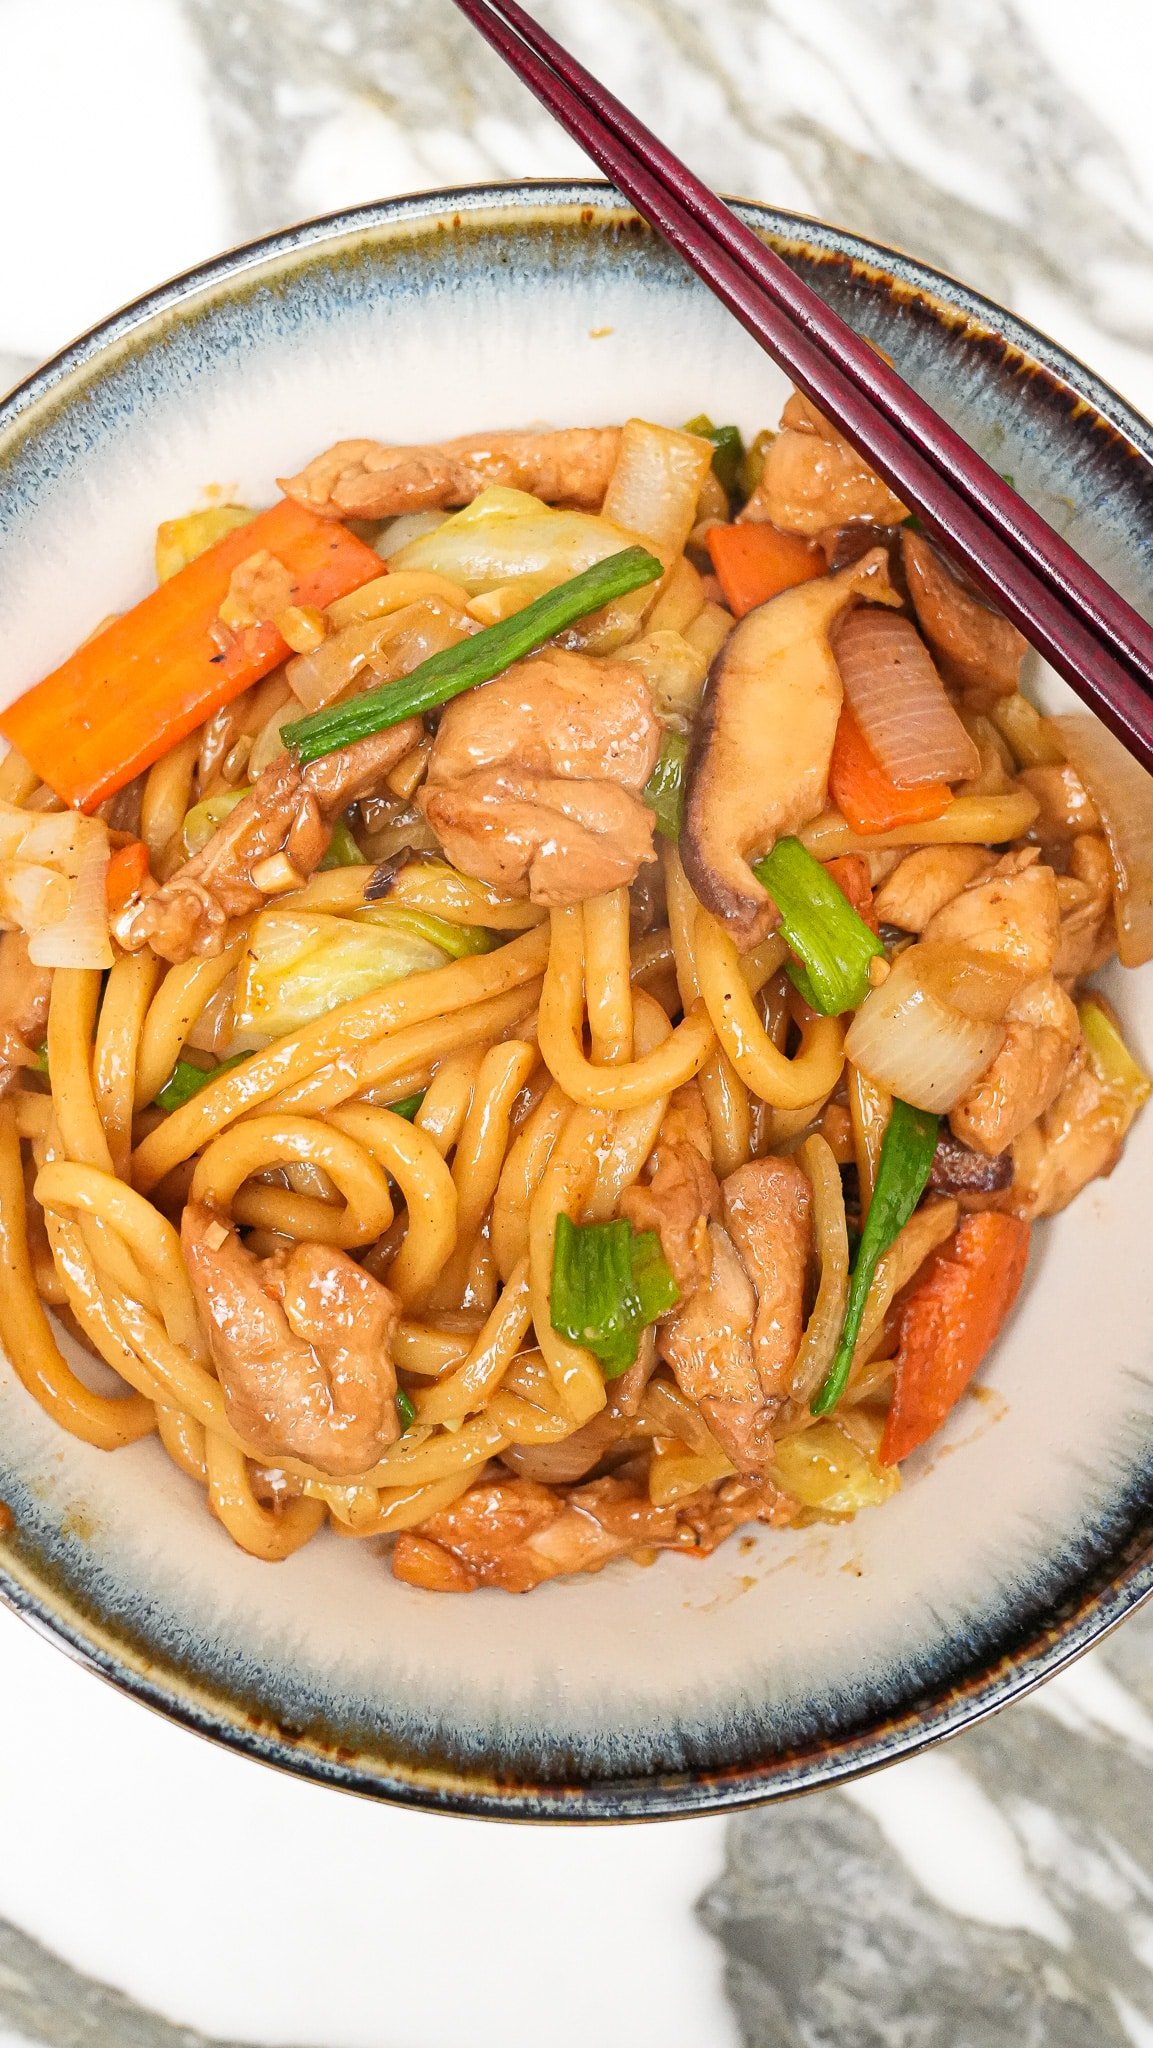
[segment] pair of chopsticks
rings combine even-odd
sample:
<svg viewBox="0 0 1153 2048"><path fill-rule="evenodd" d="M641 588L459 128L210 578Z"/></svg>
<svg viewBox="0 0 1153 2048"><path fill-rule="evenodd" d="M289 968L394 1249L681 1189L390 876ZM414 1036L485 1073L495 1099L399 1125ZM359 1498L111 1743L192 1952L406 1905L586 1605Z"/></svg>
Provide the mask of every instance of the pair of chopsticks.
<svg viewBox="0 0 1153 2048"><path fill-rule="evenodd" d="M1153 629L862 339L604 86L513 0L454 0L456 4L553 115L895 492L1146 768L1153 770Z"/></svg>

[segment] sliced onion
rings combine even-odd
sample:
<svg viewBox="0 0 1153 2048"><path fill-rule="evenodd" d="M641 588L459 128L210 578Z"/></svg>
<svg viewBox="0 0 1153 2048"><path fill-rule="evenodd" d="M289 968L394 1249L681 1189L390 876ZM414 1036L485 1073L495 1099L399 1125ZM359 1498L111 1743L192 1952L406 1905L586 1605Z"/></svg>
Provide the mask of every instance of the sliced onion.
<svg viewBox="0 0 1153 2048"><path fill-rule="evenodd" d="M980 753L948 698L929 652L910 621L888 610L863 606L845 616L834 636L834 650L846 695L867 742L890 779L901 789L935 781L955 782L980 773Z"/></svg>
<svg viewBox="0 0 1153 2048"><path fill-rule="evenodd" d="M34 965L52 968L107 969L114 963L109 934L105 880L108 863L108 842L106 828L94 820L82 821L90 827L71 889L70 904L64 916L29 935L29 959Z"/></svg>
<svg viewBox="0 0 1153 2048"><path fill-rule="evenodd" d="M845 1055L877 1085L926 1111L945 1113L955 1106L1000 1050L1005 1034L1002 1024L964 1014L921 979L916 959L922 948L915 945L899 956L886 980L870 993L856 1015L845 1040Z"/></svg>
<svg viewBox="0 0 1153 2048"><path fill-rule="evenodd" d="M474 622L440 597L430 596L415 601L394 613L351 621L312 652L290 660L285 674L296 698L310 713L328 705L358 681L361 688L407 674L427 658L457 644L477 628ZM282 708L278 718L288 723L292 715Z"/></svg>
<svg viewBox="0 0 1153 2048"><path fill-rule="evenodd" d="M1052 720L1072 764L1100 814L1112 861L1119 958L1124 966L1135 967L1153 958L1153 778L1092 714L1080 713L1061 716Z"/></svg>
<svg viewBox="0 0 1153 2048"><path fill-rule="evenodd" d="M682 553L695 522L700 492L711 467L712 447L700 437L633 418L622 429L618 455L603 501L602 517L646 540L668 562Z"/></svg>

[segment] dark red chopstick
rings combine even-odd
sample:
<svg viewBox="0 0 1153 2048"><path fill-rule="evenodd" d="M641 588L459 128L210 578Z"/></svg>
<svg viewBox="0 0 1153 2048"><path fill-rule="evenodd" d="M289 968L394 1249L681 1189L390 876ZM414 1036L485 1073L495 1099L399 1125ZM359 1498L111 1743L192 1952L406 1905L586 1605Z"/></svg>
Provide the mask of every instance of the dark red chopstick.
<svg viewBox="0 0 1153 2048"><path fill-rule="evenodd" d="M455 0L458 6L570 132L809 396L826 411L895 491L968 568L986 591L1145 765L1153 767L1153 631L1073 550L769 249L513 0Z"/></svg>

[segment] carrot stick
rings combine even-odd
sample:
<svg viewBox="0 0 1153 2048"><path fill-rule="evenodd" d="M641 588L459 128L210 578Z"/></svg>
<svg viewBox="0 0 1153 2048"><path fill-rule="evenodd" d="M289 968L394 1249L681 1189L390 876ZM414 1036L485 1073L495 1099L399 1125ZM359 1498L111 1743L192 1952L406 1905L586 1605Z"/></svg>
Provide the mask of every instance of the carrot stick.
<svg viewBox="0 0 1153 2048"><path fill-rule="evenodd" d="M716 524L707 531L706 544L728 606L738 618L785 590L826 573L826 560L820 548L765 523Z"/></svg>
<svg viewBox="0 0 1153 2048"><path fill-rule="evenodd" d="M119 911L139 890L149 870L149 850L142 841L134 840L120 848L111 855L106 872L106 901L110 914Z"/></svg>
<svg viewBox="0 0 1153 2048"><path fill-rule="evenodd" d="M877 919L873 909L873 894L868 863L864 856L856 853L836 857L823 863L826 872L842 891L851 906L871 929L877 931Z"/></svg>
<svg viewBox="0 0 1153 2048"><path fill-rule="evenodd" d="M290 650L273 623L259 623L219 646L211 634L236 566L264 549L289 569L293 604L323 606L382 573L379 557L338 523L321 519L286 498L223 538L75 652L69 659L0 715L0 730L62 799L87 811L121 788L224 705L286 658Z"/></svg>
<svg viewBox="0 0 1153 2048"><path fill-rule="evenodd" d="M940 817L951 802L952 792L945 781L935 781L904 789L898 788L883 769L866 740L848 702L843 703L831 757L828 786L831 798L853 830L862 834L878 833Z"/></svg>
<svg viewBox="0 0 1153 2048"><path fill-rule="evenodd" d="M1031 1225L1013 1216L986 1212L966 1216L951 1241L931 1257L923 1278L913 1287L901 1311L894 1392L879 1456L884 1464L897 1463L926 1441L944 1421L992 1345L1016 1297L1025 1268Z"/></svg>

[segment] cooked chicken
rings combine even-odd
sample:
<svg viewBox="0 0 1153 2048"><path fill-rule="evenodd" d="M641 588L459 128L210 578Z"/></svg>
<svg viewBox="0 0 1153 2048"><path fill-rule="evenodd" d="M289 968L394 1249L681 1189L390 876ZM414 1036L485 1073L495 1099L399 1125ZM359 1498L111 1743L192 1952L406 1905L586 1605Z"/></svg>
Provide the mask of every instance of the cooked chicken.
<svg viewBox="0 0 1153 2048"><path fill-rule="evenodd" d="M799 393L792 394L782 413L782 430L767 450L761 479L740 517L748 521L767 521L784 530L815 537L826 530L860 522L892 528L906 516L905 508L826 418Z"/></svg>
<svg viewBox="0 0 1153 2048"><path fill-rule="evenodd" d="M1133 1108L1105 1086L1081 1049L1077 1051L1068 1068L1064 1083L1046 1113L1019 1135L1013 1147L1013 1180L1003 1204L1014 1213L1031 1218L1052 1214L1064 1208L1094 1178L1107 1176L1116 1165Z"/></svg>
<svg viewBox="0 0 1153 2048"><path fill-rule="evenodd" d="M755 1286L758 1306L752 1328L753 1361L764 1396L774 1400L787 1396L793 1365L802 1335L805 1291L811 1245L811 1184L793 1160L765 1156L740 1167L723 1182L722 1196L725 1225Z"/></svg>
<svg viewBox="0 0 1153 2048"><path fill-rule="evenodd" d="M627 1435L657 1360L652 1330L643 1333L635 1364L609 1384L607 1404L590 1421L567 1437L554 1442L507 1446L501 1455L502 1461L514 1474L550 1487L576 1484L607 1458Z"/></svg>
<svg viewBox="0 0 1153 2048"><path fill-rule="evenodd" d="M978 876L927 921L922 934L926 942L948 941L998 955L1031 981L1052 971L1059 929L1059 903L1056 878L1051 868L1041 863L1034 848L1004 855L986 876Z"/></svg>
<svg viewBox="0 0 1153 2048"><path fill-rule="evenodd" d="M1041 810L1029 829L1029 836L1044 846L1069 844L1077 835L1099 833L1101 828L1098 813L1075 769L1069 764L1039 766L1023 770L1018 779L1037 799Z"/></svg>
<svg viewBox="0 0 1153 2048"><path fill-rule="evenodd" d="M295 602L298 587L292 574L281 560L265 548L239 562L232 572L227 593L220 607L219 616L222 623L234 632L241 632L260 623L271 622Z"/></svg>
<svg viewBox="0 0 1153 2048"><path fill-rule="evenodd" d="M226 1219L201 1204L190 1204L184 1211L181 1234L183 1252L233 1426L258 1455L273 1461L291 1456L337 1478L368 1471L400 1432L391 1344L399 1308L391 1293L342 1252L305 1242L260 1261L246 1249Z"/></svg>
<svg viewBox="0 0 1153 2048"><path fill-rule="evenodd" d="M621 429L610 427L474 435L439 444L396 446L370 440L345 440L314 459L298 476L280 480L284 493L318 514L340 518L381 519L404 513L463 506L492 485L520 489L549 502L599 509L617 457Z"/></svg>
<svg viewBox="0 0 1153 2048"><path fill-rule="evenodd" d="M640 671L626 662L594 662L561 649L550 649L452 702L441 720L418 805L456 868L507 891L550 906L576 902L632 882L642 864L652 859L653 815L639 798L659 753L661 730Z"/></svg>
<svg viewBox="0 0 1153 2048"><path fill-rule="evenodd" d="M973 881L988 874L995 862L983 847L971 845L921 847L904 857L874 895L873 909L878 921L908 932L922 933L932 918Z"/></svg>
<svg viewBox="0 0 1153 2048"><path fill-rule="evenodd" d="M665 1547L699 1556L707 1555L741 1524L756 1519L779 1524L789 1521L794 1507L769 1481L731 1479L676 1506L656 1507L630 1479L609 1476L561 1495L526 1479L483 1481L415 1530L398 1535L392 1553L392 1570L399 1579L429 1591L466 1592L485 1585L522 1593L553 1577L598 1571L615 1556Z"/></svg>
<svg viewBox="0 0 1153 2048"><path fill-rule="evenodd" d="M728 1177L721 1189L724 1224L708 1224L709 1274L658 1327L657 1347L685 1394L698 1405L706 1424L740 1470L758 1471L772 1454L772 1422L784 1394L800 1340L810 1244L811 1188L799 1168L789 1161L767 1158L751 1162Z"/></svg>
<svg viewBox="0 0 1153 2048"><path fill-rule="evenodd" d="M120 946L135 953L148 943L159 956L174 962L222 951L229 921L251 912L270 894L296 886L317 868L329 845L333 822L351 803L370 794L421 735L419 720L408 721L343 748L301 769L287 753L276 758L199 853L183 865L161 889L129 909L114 931Z"/></svg>
<svg viewBox="0 0 1153 2048"><path fill-rule="evenodd" d="M36 1065L37 1047L43 1043L46 1032L53 970L33 965L29 959L27 936L18 930L0 932L0 1094L9 1087L19 1071Z"/></svg>
<svg viewBox="0 0 1153 2048"><path fill-rule="evenodd" d="M720 1189L713 1170L710 1126L700 1088L694 1080L673 1094L660 1127L649 1182L638 1182L624 1192L619 1211L638 1231L657 1230L663 1252L682 1296L705 1284L712 1266L708 1224L720 1217Z"/></svg>
<svg viewBox="0 0 1153 2048"><path fill-rule="evenodd" d="M950 1121L954 1134L970 1147L992 1159L1003 1153L1028 1125L1048 1109L1062 1085L1081 1032L1076 1007L1050 974L1027 985L1010 1003L1006 1017L1006 1038L994 1061L951 1112Z"/></svg>
<svg viewBox="0 0 1153 2048"><path fill-rule="evenodd" d="M901 538L905 574L919 624L934 652L941 661L946 678L959 684L973 702L984 703L1011 694L1017 689L1021 663L1028 646L1015 626L987 606L959 582L926 537L906 528Z"/></svg>
<svg viewBox="0 0 1153 2048"><path fill-rule="evenodd" d="M1116 948L1116 928L1113 907L1113 870L1105 839L1097 833L1080 834L1070 847L1068 872L1057 877L1061 921L1053 973L1063 982L1072 983L1102 966Z"/></svg>

